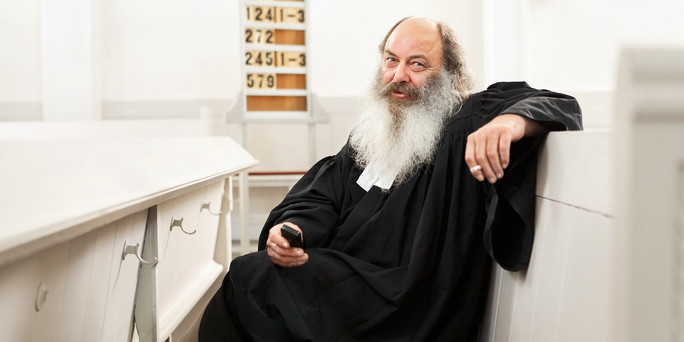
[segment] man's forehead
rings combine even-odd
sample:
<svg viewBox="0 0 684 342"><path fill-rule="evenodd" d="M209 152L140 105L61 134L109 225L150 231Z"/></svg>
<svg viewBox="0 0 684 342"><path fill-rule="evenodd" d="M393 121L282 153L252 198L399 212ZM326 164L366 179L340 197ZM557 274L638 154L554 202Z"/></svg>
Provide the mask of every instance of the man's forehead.
<svg viewBox="0 0 684 342"><path fill-rule="evenodd" d="M409 50L409 55L421 55L426 58L430 57L429 55L441 52L442 44L438 26L435 21L425 18L411 18L399 24L389 36L384 48L385 53L391 53L395 55L407 52L404 50Z"/></svg>
<svg viewBox="0 0 684 342"><path fill-rule="evenodd" d="M430 57L425 54L417 53L415 54L409 55L408 58L415 59L420 59L418 58L426 59L430 59L428 58ZM393 56L398 56L398 53L393 52L391 49L387 48L386 48L384 52L386 55Z"/></svg>

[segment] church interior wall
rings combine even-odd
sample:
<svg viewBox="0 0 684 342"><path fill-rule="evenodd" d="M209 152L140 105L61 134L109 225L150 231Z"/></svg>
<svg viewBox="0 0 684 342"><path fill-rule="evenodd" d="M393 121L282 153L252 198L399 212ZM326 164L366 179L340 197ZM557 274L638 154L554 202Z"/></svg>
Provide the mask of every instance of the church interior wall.
<svg viewBox="0 0 684 342"><path fill-rule="evenodd" d="M520 0L503 3L495 1L424 1L418 10L408 2L375 1L370 3L358 0L336 4L314 1L309 5L311 34L310 58L312 91L320 101L330 120L321 126L317 134L316 158L333 153L344 140L377 65L376 46L388 27L406 14L434 16L447 22L455 28L465 47L478 89L495 80L515 78L528 80L532 85L576 94L586 109L585 122L588 127L606 128L611 125L610 112L617 57L621 46L636 44L663 45L682 44L683 23L675 17L684 9L682 2L662 0L653 2L605 0L599 1ZM241 85L239 78L232 76L239 73L239 11L237 3L215 0L194 4L184 1L100 1L101 16L92 15L94 31L101 30L101 82L92 86L101 89L102 115L104 119L196 118L202 107L209 107L216 116L221 117L236 104ZM41 27L45 26L40 0L12 1L0 1L0 41L4 47L0 59L0 120L41 120L45 88ZM307 158L290 162L277 159L277 153L269 153L272 144L265 137L253 138L271 130L254 127L248 131L264 169L301 169L310 162ZM512 29L507 19L522 16L524 27ZM295 144L306 150L307 134L296 134ZM227 134L240 136L240 129L228 125ZM511 55L517 56L517 65L507 65ZM501 13L493 16L486 13L501 7ZM486 71L499 65L510 70ZM503 40L519 42L514 46L506 46ZM487 59L487 54L504 57ZM510 69L518 67L521 71L511 73ZM298 132L304 128L288 127Z"/></svg>
<svg viewBox="0 0 684 342"><path fill-rule="evenodd" d="M684 46L684 22L677 17L684 12L684 3L677 1L600 0L517 0L504 3L496 0L425 0L417 10L414 2L352 0L341 2L309 0L311 90L326 118L313 133L304 124L249 124L244 131L240 125L226 120L226 113L236 106L241 91L239 10L238 1L213 0L194 2L178 0L117 1L91 0L101 8L101 15L92 15L92 27L100 33L101 41L89 47L99 49L95 56L99 81L93 84L101 104L101 117L79 117L83 120L109 120L210 119L214 126L210 134L227 134L239 141L245 139L250 151L260 163L253 171L304 171L313 161L309 154L309 134L315 134L315 159L335 153L345 141L365 97L369 83L378 65L377 45L392 24L406 15L425 15L444 20L456 30L465 48L477 90L496 80L526 79L533 87L546 88L575 95L584 109L585 129L601 136L600 153L608 154L605 133L613 130L616 74L620 50L625 45ZM42 12L43 0L0 0L0 121L51 121L71 120L71 115L43 117L46 83L42 27L46 24ZM572 255L571 248L587 248L601 254L600 267L577 273L595 275L611 268L609 257L599 244L613 239L612 223L614 216L611 199L613 188L579 198L592 200L577 212L558 206L558 211L577 218L582 224L569 225L558 233L574 237L569 243L541 227L542 231L563 247L562 263ZM251 237L255 238L267 212L287 192L287 186L251 189ZM571 185L568 177L553 177L555 181L544 186L566 189L565 195L579 188ZM577 156L591 155L595 162L605 162L583 138L583 150L572 149ZM608 293L613 283L604 279L598 290ZM590 238L592 227L604 227L596 240ZM592 289L577 286L579 295L590 293ZM559 201L546 201L544 205L556 208ZM607 317L611 313L603 310L594 316ZM522 293L527 284L516 278ZM548 246L535 253L553 253ZM543 308L543 298L535 297L539 306ZM564 303L570 306L576 298L570 297ZM548 260L544 265L550 269L555 266ZM233 238L239 236L234 222ZM589 164L585 159L580 159L579 165Z"/></svg>

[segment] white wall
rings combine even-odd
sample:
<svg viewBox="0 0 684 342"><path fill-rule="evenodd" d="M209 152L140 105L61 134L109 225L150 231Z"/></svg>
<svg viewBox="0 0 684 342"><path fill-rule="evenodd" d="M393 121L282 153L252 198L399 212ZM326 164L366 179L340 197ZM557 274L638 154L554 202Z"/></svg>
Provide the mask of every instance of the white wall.
<svg viewBox="0 0 684 342"><path fill-rule="evenodd" d="M376 46L392 23L407 15L425 15L444 20L455 28L463 43L479 88L495 80L526 79L531 85L571 93L579 98L585 110L585 126L602 128L611 126L612 92L618 51L623 44L684 44L684 23L676 18L684 9L682 1L657 0L648 2L633 0L570 1L552 0L427 0L419 2L379 0L375 1L352 0L341 2L309 0L311 90L320 100L320 107L329 117L329 123L318 127L316 157L333 153L343 143L378 62ZM239 1L210 0L195 2L184 0L110 0L100 1L101 13L92 13L93 38L100 41L89 43L93 51L93 65L101 65L101 70L89 70L90 74L101 77L94 84L93 97L101 99L103 118L196 118L204 106L220 116L233 107L241 88L240 61ZM41 119L45 76L41 28L47 23L41 9L47 0L0 0L0 120ZM251 146L265 169L283 169L304 168L310 161L307 156L290 164L283 164L272 151L279 146L268 136L283 127L249 127ZM285 128L296 133L292 146L306 151L308 131L303 125ZM233 127L226 130L239 138L240 130Z"/></svg>
<svg viewBox="0 0 684 342"><path fill-rule="evenodd" d="M101 63L102 71L101 93L103 102L120 102L182 100L235 99L243 84L238 76L240 69L240 44L239 17L241 13L238 1L211 0L196 2L181 0L155 0L145 1L118 0L101 2L101 15L95 13L91 15L93 38L101 41L88 43L101 49L101 58L94 52L94 63ZM397 20L408 15L424 15L436 17L446 21L456 28L465 44L476 46L467 50L478 60L478 35L477 0L452 1L438 0L423 1L417 10L414 3L408 2L356 0L333 4L325 1L311 1L309 5L312 91L323 96L362 96L370 76L377 65L376 47L388 28ZM0 41L3 47L0 56L0 99L4 102L29 101L42 102L43 62L40 29L50 23L50 15L63 15L55 10L40 11L50 4L35 0L0 0ZM61 0L63 6L79 5L75 1ZM481 69L477 62L473 64L475 70ZM74 43L74 48L86 43Z"/></svg>
<svg viewBox="0 0 684 342"><path fill-rule="evenodd" d="M673 0L642 1L638 0L575 0L571 1L551 0L530 0L529 55L529 79L536 83L547 85L554 88L577 89L614 89L618 56L621 46L638 44L657 45L684 45L684 23L681 19L681 15L684 11L684 2Z"/></svg>
<svg viewBox="0 0 684 342"><path fill-rule="evenodd" d="M684 46L684 22L680 19L684 10L684 2L675 0L642 1L638 0L575 0L571 1L551 0L529 0L526 63L527 73L525 77L531 84L573 94L579 99L585 111L585 129L613 127L613 107L618 57L623 46L633 45L668 46L673 45Z"/></svg>
<svg viewBox="0 0 684 342"><path fill-rule="evenodd" d="M21 114L29 112L35 117L39 115L42 98L41 47L40 0L0 0L0 118L21 118Z"/></svg>
<svg viewBox="0 0 684 342"><path fill-rule="evenodd" d="M41 97L41 52L40 29L40 0L2 0L0 4L0 44L2 44L0 51L0 102L19 101L39 101Z"/></svg>
<svg viewBox="0 0 684 342"><path fill-rule="evenodd" d="M195 1L173 0L154 0L142 1L120 0L116 1L105 1L103 5L104 49L104 81L103 88L104 98L108 101L175 100L224 98L234 96L242 84L236 76L239 72L239 40L237 2L218 0Z"/></svg>

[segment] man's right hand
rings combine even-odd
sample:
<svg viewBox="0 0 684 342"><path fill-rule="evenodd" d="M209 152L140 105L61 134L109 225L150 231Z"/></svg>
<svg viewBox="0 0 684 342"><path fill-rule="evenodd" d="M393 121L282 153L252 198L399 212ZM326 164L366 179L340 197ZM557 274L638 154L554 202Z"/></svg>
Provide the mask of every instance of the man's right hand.
<svg viewBox="0 0 684 342"><path fill-rule="evenodd" d="M306 254L302 248L290 248L289 243L281 234L280 227L284 224L301 232L301 229L295 224L288 222L283 223L280 223L272 227L269 231L269 235L266 243L267 253L274 264L284 267L293 267L302 265L308 261L308 254Z"/></svg>

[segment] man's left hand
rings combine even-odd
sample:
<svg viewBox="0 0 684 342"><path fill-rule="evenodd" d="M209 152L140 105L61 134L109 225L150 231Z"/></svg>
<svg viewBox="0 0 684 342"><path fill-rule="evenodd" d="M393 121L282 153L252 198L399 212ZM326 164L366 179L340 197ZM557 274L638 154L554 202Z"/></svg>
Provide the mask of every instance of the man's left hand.
<svg viewBox="0 0 684 342"><path fill-rule="evenodd" d="M468 136L465 153L465 160L473 176L480 181L488 180L492 184L503 177L504 171L508 166L510 161L510 151L511 143L515 142L521 139L525 136L531 136L541 133L545 128L535 121L519 115L513 114L503 114L498 116Z"/></svg>

